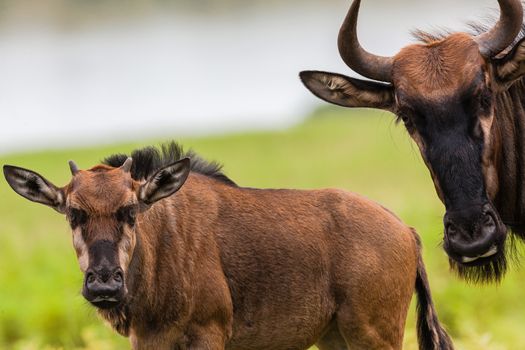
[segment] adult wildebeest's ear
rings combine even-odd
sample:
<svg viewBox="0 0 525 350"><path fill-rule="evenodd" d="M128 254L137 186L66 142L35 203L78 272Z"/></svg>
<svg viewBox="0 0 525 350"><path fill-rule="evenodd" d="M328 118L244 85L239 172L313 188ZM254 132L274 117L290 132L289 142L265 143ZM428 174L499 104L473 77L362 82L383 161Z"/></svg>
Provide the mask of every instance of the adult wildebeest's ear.
<svg viewBox="0 0 525 350"><path fill-rule="evenodd" d="M153 204L157 201L174 194L185 182L190 172L190 158L184 158L168 166L162 168L149 178L147 182L140 186L138 194L138 197L141 202L147 205Z"/></svg>
<svg viewBox="0 0 525 350"><path fill-rule="evenodd" d="M64 213L65 209L65 197L63 191L38 174L32 171L14 166L4 165L3 170L5 178L11 187L15 192L29 200L49 206L61 213Z"/></svg>
<svg viewBox="0 0 525 350"><path fill-rule="evenodd" d="M345 107L360 107L375 108L390 111L394 111L394 88L389 84L361 80L334 73L315 71L304 71L300 73L300 77L305 86L316 96L330 103Z"/></svg>
<svg viewBox="0 0 525 350"><path fill-rule="evenodd" d="M505 57L501 59L495 60L495 71L498 79L503 82L506 83L512 82L521 77L525 74L525 38L522 38Z"/></svg>

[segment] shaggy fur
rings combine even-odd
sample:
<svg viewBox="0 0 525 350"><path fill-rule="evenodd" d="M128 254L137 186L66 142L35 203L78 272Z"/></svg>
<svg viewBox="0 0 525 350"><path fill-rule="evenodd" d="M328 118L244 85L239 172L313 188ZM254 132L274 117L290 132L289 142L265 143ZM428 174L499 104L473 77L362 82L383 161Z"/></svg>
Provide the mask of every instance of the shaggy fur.
<svg viewBox="0 0 525 350"><path fill-rule="evenodd" d="M133 160L131 171L132 178L136 180L146 180L158 170L163 167L171 164L181 159L186 157L191 159L191 171L198 173L214 178L235 187L235 183L222 173L222 165L216 162L210 162L206 161L192 151L185 152L182 146L173 141L161 145L160 149L151 146L132 151L131 155L119 154L112 155L104 159L102 163L114 167L120 167L130 155Z"/></svg>

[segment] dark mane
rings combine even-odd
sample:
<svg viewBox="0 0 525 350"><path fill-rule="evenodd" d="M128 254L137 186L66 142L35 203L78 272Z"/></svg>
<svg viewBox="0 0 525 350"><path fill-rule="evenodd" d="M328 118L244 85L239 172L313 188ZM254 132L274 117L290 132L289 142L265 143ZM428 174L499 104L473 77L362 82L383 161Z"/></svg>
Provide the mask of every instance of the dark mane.
<svg viewBox="0 0 525 350"><path fill-rule="evenodd" d="M147 179L162 167L169 165L181 159L186 157L191 159L191 171L208 176L232 186L237 185L222 172L222 165L216 162L207 162L191 150L185 152L182 146L173 141L163 144L158 148L151 146L136 150L131 153L133 160L131 171L132 178L139 181ZM114 167L120 167L129 156L125 154L114 154L104 159L101 163Z"/></svg>
<svg viewBox="0 0 525 350"><path fill-rule="evenodd" d="M418 29L411 31L412 36L417 40L425 44L428 44L433 42L442 40L454 32L454 31L447 29L439 29L434 32L430 32ZM478 35L487 32L494 24L497 20L497 16L490 15L482 22L470 22L466 24L467 28L466 33L473 35ZM524 23L520 32L517 36L512 44L505 50L502 53L506 52L516 44L520 40L525 36L525 23ZM521 1L524 3L525 7L525 1Z"/></svg>

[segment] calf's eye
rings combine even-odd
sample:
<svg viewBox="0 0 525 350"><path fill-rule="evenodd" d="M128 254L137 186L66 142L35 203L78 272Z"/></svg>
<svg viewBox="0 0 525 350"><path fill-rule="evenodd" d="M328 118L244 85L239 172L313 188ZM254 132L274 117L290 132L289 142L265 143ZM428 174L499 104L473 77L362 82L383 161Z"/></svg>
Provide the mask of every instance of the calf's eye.
<svg viewBox="0 0 525 350"><path fill-rule="evenodd" d="M71 227L74 229L79 226L83 225L87 222L88 216L86 212L84 210L75 208L70 208L68 215L68 217Z"/></svg>
<svg viewBox="0 0 525 350"><path fill-rule="evenodd" d="M136 217L136 208L133 206L126 206L118 209L116 213L116 218L119 222L126 223L131 226L135 225Z"/></svg>

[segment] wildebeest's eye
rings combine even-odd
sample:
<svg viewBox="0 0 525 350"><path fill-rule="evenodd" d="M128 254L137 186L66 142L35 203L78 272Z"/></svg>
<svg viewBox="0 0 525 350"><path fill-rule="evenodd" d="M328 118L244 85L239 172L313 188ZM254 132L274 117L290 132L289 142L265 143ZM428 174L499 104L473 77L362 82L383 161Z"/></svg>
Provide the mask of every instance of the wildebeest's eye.
<svg viewBox="0 0 525 350"><path fill-rule="evenodd" d="M481 124L479 120L479 119L476 118L473 128L473 135L475 138L482 139L483 137L483 132Z"/></svg>
<svg viewBox="0 0 525 350"><path fill-rule="evenodd" d="M119 222L126 223L131 226L135 225L136 215L136 207L132 205L128 206L125 206L118 209L116 213L116 218Z"/></svg>
<svg viewBox="0 0 525 350"><path fill-rule="evenodd" d="M84 210L75 208L70 208L68 214L68 219L72 228L74 229L79 226L84 224L87 222L88 216L86 212Z"/></svg>
<svg viewBox="0 0 525 350"><path fill-rule="evenodd" d="M398 120L400 120L404 123L405 127L409 130L413 128L413 124L411 118L410 118L408 113L399 113L399 117Z"/></svg>
<svg viewBox="0 0 525 350"><path fill-rule="evenodd" d="M492 97L489 91L488 90L484 90L479 96L479 104L482 111L488 113L490 112L490 109L492 105Z"/></svg>

